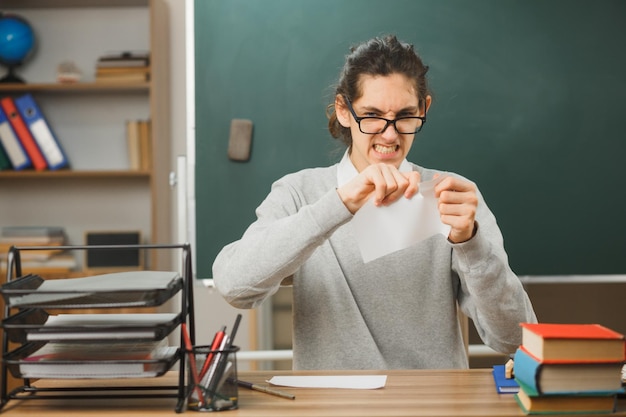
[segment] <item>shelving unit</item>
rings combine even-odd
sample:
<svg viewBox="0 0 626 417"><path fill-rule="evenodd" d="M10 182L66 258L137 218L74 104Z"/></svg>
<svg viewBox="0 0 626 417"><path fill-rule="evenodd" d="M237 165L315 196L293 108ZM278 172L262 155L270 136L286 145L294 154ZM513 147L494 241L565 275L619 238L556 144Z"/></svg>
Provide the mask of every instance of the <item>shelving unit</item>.
<svg viewBox="0 0 626 417"><path fill-rule="evenodd" d="M22 273L20 254L24 251L41 250L45 247L15 247L9 252L7 282L2 288L2 295L6 302L3 312L2 361L0 409L13 399L74 399L119 398L177 398L176 412L181 412L186 399L184 338L182 332L175 352L164 358L132 359L111 358L101 361L79 359L53 359L42 364L55 367L52 376L37 368L41 363L23 359L46 344L62 341L71 341L82 349L108 342L114 337L128 346L141 342L161 342L182 323L187 323L192 343L195 343L195 331L191 250L189 244L175 245L133 245L65 246L64 249L81 251L90 250L124 249L133 250L180 250L182 271L178 273L158 271L139 271L142 275L142 285L126 281L127 285L117 285L119 281L124 283L124 276L116 279L115 285L102 286L102 278L114 279L111 275L99 277L98 285L83 287L68 281L68 285L54 289L45 286L45 280L37 276ZM80 323L69 327L45 326L50 317L48 309L67 311L72 310L74 314L81 314L81 310L96 307L115 312L122 307L133 307L140 308L158 306L180 294L180 311L164 325L152 325L129 323L112 325L99 323L87 324L80 320L73 322ZM79 367L89 366L88 370L114 374L123 368L143 369L137 377L159 377L180 361L178 385L150 386L111 386L104 382L86 389L62 386L56 389L41 389L31 385L30 378L63 379L100 378L90 374L86 376L78 371ZM17 378L22 378L22 385L8 391L9 371ZM154 335L145 335L150 330L154 331ZM153 280L157 285L146 285Z"/></svg>
<svg viewBox="0 0 626 417"><path fill-rule="evenodd" d="M65 227L71 245L84 244L84 231L99 231L141 230L144 243L156 244L171 241L170 214L169 75L168 28L167 5L161 0L2 0L2 11L18 14L28 20L36 33L37 45L35 53L16 73L26 80L26 84L0 84L0 97L32 93L68 156L71 168L55 171L0 171L0 194L5 197L0 202L0 225L52 225ZM150 81L135 83L97 83L94 79L97 58L107 53L127 51L150 51ZM133 119L151 119L152 143L151 170L130 171L125 131L126 121ZM68 60L74 61L84 76L78 84L62 84L56 82L56 68L59 63ZM170 269L171 259L165 257L147 259L146 265L152 269Z"/></svg>

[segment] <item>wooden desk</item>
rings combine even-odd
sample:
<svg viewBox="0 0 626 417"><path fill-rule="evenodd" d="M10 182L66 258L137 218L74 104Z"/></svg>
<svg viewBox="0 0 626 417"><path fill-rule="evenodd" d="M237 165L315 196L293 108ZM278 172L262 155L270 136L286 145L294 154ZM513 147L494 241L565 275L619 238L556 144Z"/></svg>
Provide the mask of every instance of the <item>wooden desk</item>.
<svg viewBox="0 0 626 417"><path fill-rule="evenodd" d="M388 375L386 387L378 390L348 390L279 388L297 395L294 401L243 388L239 389L239 409L221 412L224 417L254 416L258 417L357 416L361 417L374 416L484 416L522 416L523 414L511 394L497 395L490 369L474 369L470 370L423 370L367 372L344 372L343 374L374 373ZM176 414L174 410L176 401L172 399L111 399L101 400L10 400L0 415L8 417L18 416L63 417L79 416L83 417L100 416L130 417L143 416L169 416L197 414L193 411L187 411L183 414ZM291 375L291 371L255 371L239 373L241 379L261 384L274 375ZM141 380L147 383L157 381L161 385L176 383L177 373L171 373L161 378ZM620 400L618 415L626 416L626 400ZM37 386L55 386L55 381L40 381ZM65 381L65 385L73 384L80 386L84 381ZM343 373L339 372L317 372L326 375ZM122 380L116 383L128 384ZM316 374L309 372L297 374Z"/></svg>

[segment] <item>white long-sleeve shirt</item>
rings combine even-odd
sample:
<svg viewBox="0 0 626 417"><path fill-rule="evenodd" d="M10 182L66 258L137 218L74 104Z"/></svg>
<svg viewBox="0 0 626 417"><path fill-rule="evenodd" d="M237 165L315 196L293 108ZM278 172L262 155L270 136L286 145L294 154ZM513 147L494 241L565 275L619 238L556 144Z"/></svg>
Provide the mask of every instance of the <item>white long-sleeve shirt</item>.
<svg viewBox="0 0 626 417"><path fill-rule="evenodd" d="M467 368L468 361L457 316L457 303L465 314L472 319L483 342L497 351L511 354L521 343L520 322L537 322L531 304L519 280L509 267L502 236L495 219L480 194L476 220L479 226L476 235L465 243L453 244L440 234L412 246L364 264L350 222L352 216L337 194L338 172L345 172L345 160L330 167L306 169L286 176L275 182L269 194L256 211L257 219L246 231L241 239L224 247L213 264L213 277L217 289L231 305L240 308L254 308L277 291L282 282L292 281L293 289L293 337L294 369ZM436 172L410 163L411 168L420 172L423 181L430 180Z"/></svg>

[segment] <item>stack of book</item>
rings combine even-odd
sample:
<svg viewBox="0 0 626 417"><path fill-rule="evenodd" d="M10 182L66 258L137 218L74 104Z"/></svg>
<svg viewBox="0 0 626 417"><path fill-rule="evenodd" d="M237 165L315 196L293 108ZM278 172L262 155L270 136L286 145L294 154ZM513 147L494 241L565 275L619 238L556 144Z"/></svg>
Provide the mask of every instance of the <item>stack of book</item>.
<svg viewBox="0 0 626 417"><path fill-rule="evenodd" d="M522 410L527 414L575 414L586 413L591 414L610 413L615 410L617 395L623 392L621 380L621 371L625 358L626 347L623 335L598 324L554 324L542 323L536 324L522 323L523 333L522 345L518 348L514 357L514 376L521 389L514 395Z"/></svg>
<svg viewBox="0 0 626 417"><path fill-rule="evenodd" d="M10 169L17 170L32 168L39 171L48 169L54 170L68 166L68 160L64 151L45 117L31 94L25 94L18 97L7 96L0 99L0 170Z"/></svg>
<svg viewBox="0 0 626 417"><path fill-rule="evenodd" d="M114 83L135 82L145 82L150 80L150 61L148 53L140 52L121 52L112 54L105 55L99 58L96 65L96 71L95 78L96 82L110 82Z"/></svg>
<svg viewBox="0 0 626 417"><path fill-rule="evenodd" d="M0 234L0 271L4 274L7 268L7 256L11 246L25 247L30 246L45 246L47 249L20 251L20 260L23 273L42 274L68 272L76 268L77 262L73 255L67 253L57 247L67 244L66 233L62 227L48 226L13 226L11 227L3 227Z"/></svg>

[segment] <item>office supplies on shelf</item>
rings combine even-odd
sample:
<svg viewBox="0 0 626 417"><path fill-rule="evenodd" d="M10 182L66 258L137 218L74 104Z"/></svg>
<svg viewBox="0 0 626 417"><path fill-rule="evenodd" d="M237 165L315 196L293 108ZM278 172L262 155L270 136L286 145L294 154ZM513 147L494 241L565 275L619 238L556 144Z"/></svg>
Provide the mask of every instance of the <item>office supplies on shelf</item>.
<svg viewBox="0 0 626 417"><path fill-rule="evenodd" d="M139 120L138 123L139 140L140 168L142 170L147 171L152 169L152 151L151 129L152 123L149 119L147 120Z"/></svg>
<svg viewBox="0 0 626 417"><path fill-rule="evenodd" d="M2 143L1 136L0 139L0 170L7 170L12 169L12 165L8 155L7 154Z"/></svg>
<svg viewBox="0 0 626 417"><path fill-rule="evenodd" d="M0 105L3 109L9 121L28 156L32 163L32 166L37 170L45 170L48 166L46 161L39 147L17 109L14 101L12 97L5 97L0 100Z"/></svg>
<svg viewBox="0 0 626 417"><path fill-rule="evenodd" d="M128 152L129 166L130 170L140 170L140 146L139 135L138 120L126 120L126 136Z"/></svg>
<svg viewBox="0 0 626 417"><path fill-rule="evenodd" d="M250 389L258 391L288 399L295 399L295 395L287 392L278 390L273 388L237 379L236 383L240 386Z"/></svg>
<svg viewBox="0 0 626 417"><path fill-rule="evenodd" d="M64 227L58 226L5 226L1 228L0 235L1 239L8 239L12 241L19 239L25 239L20 243L33 244L37 244L57 242L64 242L66 236Z"/></svg>
<svg viewBox="0 0 626 417"><path fill-rule="evenodd" d="M12 168L12 165L10 160L3 147L1 137L0 139L0 170L7 170Z"/></svg>
<svg viewBox="0 0 626 417"><path fill-rule="evenodd" d="M29 129L45 160L49 169L54 170L68 166L68 159L59 141L32 95L30 94L25 94L14 99L15 106L19 112L24 122Z"/></svg>
<svg viewBox="0 0 626 417"><path fill-rule="evenodd" d="M96 64L96 68L137 67L144 67L150 65L150 53L143 51L123 51L119 52L107 53L99 58Z"/></svg>
<svg viewBox="0 0 626 417"><path fill-rule="evenodd" d="M8 117L0 105L0 141L9 159L14 170L20 170L31 167L32 163L12 126L9 121Z"/></svg>

